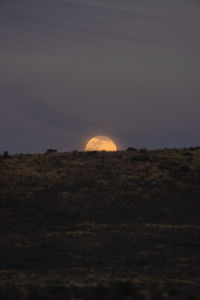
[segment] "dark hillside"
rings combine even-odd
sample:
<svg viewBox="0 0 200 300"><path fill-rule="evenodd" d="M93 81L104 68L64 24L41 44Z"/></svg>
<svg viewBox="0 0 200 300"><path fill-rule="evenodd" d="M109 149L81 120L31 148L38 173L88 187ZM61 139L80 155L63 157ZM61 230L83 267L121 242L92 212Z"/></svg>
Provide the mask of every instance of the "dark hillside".
<svg viewBox="0 0 200 300"><path fill-rule="evenodd" d="M1 284L10 283L25 287L31 285L44 286L55 285L59 282L68 287L74 285L83 287L101 285L105 286L114 281L129 281L141 292L158 290L175 299L172 291L181 298L186 293L200 295L200 165L200 147L186 149L177 149L148 151L131 149L114 153L104 152L88 152L52 153L29 155L0 155L0 280ZM80 295L72 298L85 298Z"/></svg>

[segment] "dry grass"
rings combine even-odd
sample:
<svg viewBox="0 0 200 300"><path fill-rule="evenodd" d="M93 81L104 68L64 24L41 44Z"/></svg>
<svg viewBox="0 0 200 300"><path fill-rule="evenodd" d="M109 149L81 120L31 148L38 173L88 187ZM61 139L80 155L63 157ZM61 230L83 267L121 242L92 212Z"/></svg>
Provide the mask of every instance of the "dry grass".
<svg viewBox="0 0 200 300"><path fill-rule="evenodd" d="M99 293L102 299L156 299L193 299L191 294L200 295L200 266L199 262L200 244L199 240L200 230L200 147L187 149L170 149L150 151L131 149L115 153L97 152L86 153L82 152L59 153L53 152L43 154L10 156L6 154L0 156L0 234L1 238L0 257L0 278L2 299L19 299L16 297L25 297L24 291L28 288L28 299L49 299L50 295L56 299L80 298L85 299L97 299ZM14 298L5 296L8 290L17 294ZM59 283L55 285L56 296L45 289L53 289L55 281ZM6 282L11 282L12 288L7 288ZM72 289L76 290L77 295L73 296ZM114 285L114 281L125 282ZM124 291L120 295L119 287Z"/></svg>

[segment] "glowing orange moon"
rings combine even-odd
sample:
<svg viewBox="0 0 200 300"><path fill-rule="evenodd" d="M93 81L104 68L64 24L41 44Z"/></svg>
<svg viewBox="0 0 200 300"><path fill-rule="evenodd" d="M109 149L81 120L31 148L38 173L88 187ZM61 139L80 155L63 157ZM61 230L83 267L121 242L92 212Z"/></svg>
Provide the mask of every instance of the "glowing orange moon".
<svg viewBox="0 0 200 300"><path fill-rule="evenodd" d="M96 136L92 138L88 141L88 142L85 149L87 151L117 151L117 147L114 141L110 138L106 136Z"/></svg>

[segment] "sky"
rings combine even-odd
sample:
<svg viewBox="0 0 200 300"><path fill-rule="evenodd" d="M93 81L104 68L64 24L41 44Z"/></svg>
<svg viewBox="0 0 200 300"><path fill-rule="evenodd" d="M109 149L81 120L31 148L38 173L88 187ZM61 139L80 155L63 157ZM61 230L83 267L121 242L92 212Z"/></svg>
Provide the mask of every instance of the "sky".
<svg viewBox="0 0 200 300"><path fill-rule="evenodd" d="M198 146L200 142L200 0L0 0L0 152L7 150L11 153L28 153L43 152L50 148L54 148L60 151L82 150L91 136L102 135L112 137L121 150L129 146L150 149Z"/></svg>

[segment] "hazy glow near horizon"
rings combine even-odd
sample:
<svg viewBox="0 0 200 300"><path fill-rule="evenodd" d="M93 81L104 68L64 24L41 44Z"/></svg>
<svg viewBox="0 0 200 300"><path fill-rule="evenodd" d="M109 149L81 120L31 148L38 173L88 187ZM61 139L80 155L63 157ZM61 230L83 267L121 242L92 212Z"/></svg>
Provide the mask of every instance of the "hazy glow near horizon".
<svg viewBox="0 0 200 300"><path fill-rule="evenodd" d="M111 138L104 136L96 136L94 137L88 141L88 142L85 149L87 151L117 151L117 147L113 140Z"/></svg>

